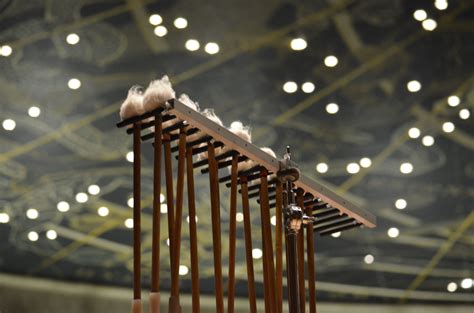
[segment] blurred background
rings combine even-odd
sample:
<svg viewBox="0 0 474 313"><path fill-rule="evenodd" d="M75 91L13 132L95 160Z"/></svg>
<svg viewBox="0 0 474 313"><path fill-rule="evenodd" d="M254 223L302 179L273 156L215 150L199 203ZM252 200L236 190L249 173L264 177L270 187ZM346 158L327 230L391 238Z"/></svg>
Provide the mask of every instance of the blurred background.
<svg viewBox="0 0 474 313"><path fill-rule="evenodd" d="M327 184L358 205L373 212L378 217L378 228L354 230L315 239L318 312L459 312L472 312L474 305L473 285L474 269L474 124L471 117L474 104L474 0L261 0L257 1L83 0L0 0L0 312L128 312L131 295L132 243L131 137L115 127L120 106L132 84L147 86L150 80L168 74L178 95L185 92L203 108L214 108L227 127L236 120L251 126L254 144L271 147L281 157L287 144L293 146L293 157L305 175ZM201 291L205 294L203 312L214 312L214 286L208 179L196 173ZM143 250L144 287L148 287L151 252L152 146L143 146ZM227 191L221 192L222 232L227 232L229 219L238 218L237 312L248 311L245 261L241 215L229 216ZM180 270L183 311L188 313L191 293L186 215L183 219L183 245ZM161 272L163 293L170 290L166 223L167 199L163 196L161 208L162 217ZM263 295L259 228L253 227L259 298ZM227 242L223 240L223 256L227 255Z"/></svg>

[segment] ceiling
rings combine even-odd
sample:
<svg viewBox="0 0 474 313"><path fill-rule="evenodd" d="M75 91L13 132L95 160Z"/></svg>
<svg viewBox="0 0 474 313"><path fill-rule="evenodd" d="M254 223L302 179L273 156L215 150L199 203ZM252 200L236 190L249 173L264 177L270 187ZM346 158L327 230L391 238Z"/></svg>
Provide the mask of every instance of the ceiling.
<svg viewBox="0 0 474 313"><path fill-rule="evenodd" d="M132 193L131 165L124 157L131 148L131 138L115 128L120 104L133 84L147 85L150 80L168 74L177 93L187 93L204 108L214 108L226 126L237 119L252 127L253 143L273 148L281 157L287 143L293 147L293 157L306 175L322 181L378 217L378 228L344 232L340 237L316 238L317 299L329 301L398 302L429 302L472 303L472 289L461 289L461 280L474 276L474 218L473 214L474 184L474 125L471 118L460 119L459 110L474 108L474 2L450 0L447 10L438 10L431 0L387 0L247 1L46 0L40 1L0 0L0 46L9 45L13 51L0 59L0 149L0 222L0 271L75 281L131 286L131 231L123 223L132 213L126 202ZM209 195L207 178L197 175L201 286L204 293L213 293L213 270L209 214ZM152 187L151 146L146 145L143 176L145 219L149 219ZM237 276L237 295L246 296L246 274L241 225L239 225ZM416 9L423 9L438 23L435 31L427 31L412 17ZM286 81L313 82L315 91L286 93L282 87ZM156 37L147 17L158 12L168 32L164 37ZM150 268L151 223L144 222L144 268ZM168 257L165 240L161 246L163 289L169 288ZM100 193L79 204L74 198L93 184L100 186ZM372 165L350 175L347 165L369 157ZM289 48L292 38L305 38L308 47L298 52ZM228 197L223 191L222 205L224 232L228 221ZM202 48L193 52L185 49L185 41L191 38L199 40ZM202 47L208 42L218 42L220 52L208 55ZM185 30L173 27L173 20L181 15L189 22ZM407 91L407 83L416 79L422 86L418 92ZM182 292L190 292L190 274L182 276ZM76 33L81 40L73 46L65 42L69 33ZM327 55L337 56L338 64L334 67L324 66ZM56 205L63 200L71 205L68 212L59 212ZM338 103L338 114L327 114L327 103ZM452 95L460 97L460 104L452 108L446 100ZM80 89L67 88L70 78L81 80ZM27 115L31 106L41 108L38 118ZM107 217L98 216L97 209L105 205L110 211ZM399 167L410 162L414 170L404 175ZM408 129L418 127L422 136L410 138ZM318 163L327 163L328 171L322 174L315 169ZM406 199L406 209L395 208L396 199ZM445 121L455 124L454 132L443 131ZM387 231L395 226L400 232L396 238L389 237ZM26 212L33 207L39 216L31 220ZM47 239L47 230L56 230L57 239ZM455 293L446 291L450 282L458 284ZM368 253L375 258L371 265L363 261ZM182 254L182 263L189 266L189 255ZM39 233L36 242L31 240L30 232ZM162 238L166 239L166 227L162 227ZM183 227L186 248L187 227ZM255 230L256 246L260 234Z"/></svg>

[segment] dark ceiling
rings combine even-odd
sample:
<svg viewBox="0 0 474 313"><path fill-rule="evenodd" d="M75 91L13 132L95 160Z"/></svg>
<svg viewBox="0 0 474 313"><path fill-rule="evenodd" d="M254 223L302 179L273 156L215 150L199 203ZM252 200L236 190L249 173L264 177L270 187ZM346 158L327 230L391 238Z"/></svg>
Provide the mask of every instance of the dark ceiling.
<svg viewBox="0 0 474 313"><path fill-rule="evenodd" d="M3 221L8 213L9 221L0 225L0 271L113 285L131 286L131 230L124 226L124 220L132 216L126 200L131 196L131 165L124 157L131 148L131 138L115 128L120 104L133 84L147 85L149 80L168 73L177 93L186 92L203 107L213 107L226 126L236 119L252 127L254 144L271 147L281 156L286 144L292 144L294 157L306 175L323 180L378 217L378 228L344 232L340 237L316 238L318 300L396 302L407 296L412 302L473 302L472 289L461 289L461 281L474 275L473 231L474 169L474 123L458 116L460 110L474 108L474 1L450 0L447 10L436 10L432 0L343 0L255 1L37 0L0 0L0 45L11 45L12 54L0 58L0 120L13 119L17 127L10 132L0 127L0 211ZM207 179L197 179L201 270L203 292L213 293L213 278ZM151 147L145 147L144 187L147 219L150 214L151 176ZM316 88L313 93L285 93L282 88L285 81L313 82ZM438 23L435 31L427 31L412 17L416 9L423 9ZM155 37L147 16L159 12L168 31L165 37ZM245 256L240 252L237 265L238 295L246 296ZM346 171L347 164L368 156L373 165L353 175ZM98 184L102 190L85 203L77 203L75 194L87 191L89 185ZM145 268L149 267L151 224L144 223ZM290 40L296 37L305 37L308 47L301 51L290 50ZM163 240L163 289L169 288L167 264L169 258ZM188 52L183 45L190 37L201 41L201 50ZM210 56L202 48L207 41L219 43L220 52ZM176 29L172 22L178 15L187 18L188 28ZM407 81L418 80L423 88L415 93L407 91ZM332 101L339 105L339 113L330 116L324 108ZM336 67L325 67L325 56L336 55L339 61ZM65 41L69 32L78 34L81 42L71 46ZM453 108L446 103L448 96L458 95L461 103ZM71 204L69 212L59 212L56 204L62 200ZM421 137L412 140L407 131L414 126L421 130ZM407 161L413 165L412 173L402 174L399 166ZM76 91L68 88L69 79L78 78L82 84ZM223 225L228 221L227 199L222 197ZM454 132L444 132L441 125L448 120L455 124ZM315 166L322 161L329 165L327 173L318 173ZM26 113L34 105L42 110L36 119ZM406 199L407 207L400 211L394 204L398 198ZM96 213L100 206L108 207L111 213L105 218ZM40 213L36 219L27 218L26 211L33 207ZM433 146L423 146L421 138L428 135L434 138ZM183 277L182 291L190 292L189 275ZM50 241L44 234L53 228L59 237ZM391 239L386 232L395 226L400 236ZM451 281L459 287L452 294L446 290ZM375 257L373 264L363 263L367 253ZM28 240L31 231L39 233L38 241ZM189 265L189 255L182 255L182 264ZM242 235L239 231L238 248L243 248Z"/></svg>

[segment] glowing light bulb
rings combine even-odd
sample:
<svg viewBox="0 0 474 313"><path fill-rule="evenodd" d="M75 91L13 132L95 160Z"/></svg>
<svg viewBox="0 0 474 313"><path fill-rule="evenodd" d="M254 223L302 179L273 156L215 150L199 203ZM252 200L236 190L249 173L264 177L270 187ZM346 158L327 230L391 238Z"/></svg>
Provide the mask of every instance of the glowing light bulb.
<svg viewBox="0 0 474 313"><path fill-rule="evenodd" d="M88 201L88 195L85 193L81 192L77 194L76 194L75 198L78 203L84 203Z"/></svg>
<svg viewBox="0 0 474 313"><path fill-rule="evenodd" d="M427 135L422 138L422 143L423 145L428 147L433 145L435 141L434 138L434 137Z"/></svg>
<svg viewBox="0 0 474 313"><path fill-rule="evenodd" d="M254 248L252 251L252 256L254 259L258 259L262 258L263 254L262 250L257 248Z"/></svg>
<svg viewBox="0 0 474 313"><path fill-rule="evenodd" d="M206 44L204 48L205 52L211 55L216 54L218 53L220 49L218 44L214 42L210 42Z"/></svg>
<svg viewBox="0 0 474 313"><path fill-rule="evenodd" d="M162 23L163 21L162 17L158 14L152 14L149 18L149 23L154 26L156 26Z"/></svg>
<svg viewBox="0 0 474 313"><path fill-rule="evenodd" d="M315 89L315 85L311 82L307 82L303 83L301 88L304 93L312 93Z"/></svg>
<svg viewBox="0 0 474 313"><path fill-rule="evenodd" d="M364 258L364 262L367 264L372 264L374 261L374 256L370 254L366 255Z"/></svg>
<svg viewBox="0 0 474 313"><path fill-rule="evenodd" d="M395 207L400 210L402 210L406 208L407 206L407 201L404 199L397 199L395 203Z"/></svg>
<svg viewBox="0 0 474 313"><path fill-rule="evenodd" d="M468 119L470 116L470 111L467 109L461 109L459 112L459 117L464 120Z"/></svg>
<svg viewBox="0 0 474 313"><path fill-rule="evenodd" d="M161 203L160 206L160 213L165 214L168 212L168 208L166 203Z"/></svg>
<svg viewBox="0 0 474 313"><path fill-rule="evenodd" d="M97 185L90 185L88 188L88 190L89 194L94 195L96 195L100 193L100 187Z"/></svg>
<svg viewBox="0 0 474 313"><path fill-rule="evenodd" d="M366 168L370 167L372 164L372 162L370 158L365 157L361 159L359 163L360 163L361 167Z"/></svg>
<svg viewBox="0 0 474 313"><path fill-rule="evenodd" d="M243 213L239 212L237 213L236 214L236 221L239 222L243 222L244 218L244 217Z"/></svg>
<svg viewBox="0 0 474 313"><path fill-rule="evenodd" d="M97 212L99 216L104 217L109 215L109 209L106 207L102 207L98 208Z"/></svg>
<svg viewBox="0 0 474 313"><path fill-rule="evenodd" d="M154 32L155 35L159 37L164 37L168 32L167 28L165 26L159 25L160 26L155 27Z"/></svg>
<svg viewBox="0 0 474 313"><path fill-rule="evenodd" d="M347 172L351 174L355 174L359 172L360 171L360 167L359 164L355 163L349 163L346 168Z"/></svg>
<svg viewBox="0 0 474 313"><path fill-rule="evenodd" d="M307 43L305 39L301 38L294 38L293 40L292 38L290 45L292 50L299 51L303 50L307 47Z"/></svg>
<svg viewBox="0 0 474 313"><path fill-rule="evenodd" d="M434 2L435 7L439 10L446 10L448 7L448 1L446 0L435 0L435 4Z"/></svg>
<svg viewBox="0 0 474 313"><path fill-rule="evenodd" d="M8 214L6 213L0 213L0 223L5 224L9 222L10 220L10 218Z"/></svg>
<svg viewBox="0 0 474 313"><path fill-rule="evenodd" d="M39 239L39 237L38 233L34 231L30 231L27 236L30 241L35 242Z"/></svg>
<svg viewBox="0 0 474 313"><path fill-rule="evenodd" d="M81 86L81 81L79 79L75 78L71 78L68 82L68 87L73 90L76 90L80 88Z"/></svg>
<svg viewBox="0 0 474 313"><path fill-rule="evenodd" d="M57 237L57 232L54 230L48 230L46 233L46 237L50 240L55 240Z"/></svg>
<svg viewBox="0 0 474 313"><path fill-rule="evenodd" d="M442 128L444 132L449 133L453 132L455 129L455 125L451 122L445 122L444 124L443 122Z"/></svg>
<svg viewBox="0 0 474 313"><path fill-rule="evenodd" d="M389 237L394 238L398 237L399 235L399 230L397 228L393 227L389 229L387 233Z"/></svg>
<svg viewBox="0 0 474 313"><path fill-rule="evenodd" d="M287 93L292 93L296 92L298 88L297 84L293 81L286 81L283 86L283 90Z"/></svg>
<svg viewBox="0 0 474 313"><path fill-rule="evenodd" d="M165 201L165 195L164 194L160 194L160 203L164 203Z"/></svg>
<svg viewBox="0 0 474 313"><path fill-rule="evenodd" d="M448 292L452 292L451 293L456 291L457 289L457 284L454 282L450 282L447 286L447 288Z"/></svg>
<svg viewBox="0 0 474 313"><path fill-rule="evenodd" d="M179 274L180 276L184 276L188 274L189 270L187 266L183 265L180 265L179 268Z"/></svg>
<svg viewBox="0 0 474 313"><path fill-rule="evenodd" d="M127 201L127 205L131 208L133 208L134 204L134 200L133 197L130 197Z"/></svg>
<svg viewBox="0 0 474 313"><path fill-rule="evenodd" d="M341 232L334 232L336 233L332 233L331 236L335 238L337 238L341 236Z"/></svg>
<svg viewBox="0 0 474 313"><path fill-rule="evenodd" d="M66 212L70 210L70 206L68 202L64 201L59 201L61 202L57 203L57 210L61 212Z"/></svg>
<svg viewBox="0 0 474 313"><path fill-rule="evenodd" d="M413 170L413 165L411 163L407 162L400 164L400 172L404 174L408 174L412 172Z"/></svg>
<svg viewBox="0 0 474 313"><path fill-rule="evenodd" d="M0 47L0 55L6 57L10 56L12 54L13 50L10 45L4 45Z"/></svg>
<svg viewBox="0 0 474 313"><path fill-rule="evenodd" d="M420 82L416 80L412 80L407 83L407 87L408 91L413 93L417 92L422 89L420 88L422 87Z"/></svg>
<svg viewBox="0 0 474 313"><path fill-rule="evenodd" d="M127 218L129 219L126 219L124 223L125 227L130 229L133 228L133 219L131 218Z"/></svg>
<svg viewBox="0 0 474 313"><path fill-rule="evenodd" d="M418 138L421 134L420 129L416 128L417 127L413 127L408 130L408 134L410 138L414 139Z"/></svg>
<svg viewBox="0 0 474 313"><path fill-rule="evenodd" d="M338 63L338 58L336 56L330 55L325 58L324 63L327 67L335 67Z"/></svg>
<svg viewBox="0 0 474 313"><path fill-rule="evenodd" d="M453 96L449 96L447 100L449 106L454 107L458 106L459 105L461 101L459 97L455 95L451 95Z"/></svg>
<svg viewBox="0 0 474 313"><path fill-rule="evenodd" d="M339 106L335 103L330 103L326 105L326 112L330 114L336 114L339 110Z"/></svg>
<svg viewBox="0 0 474 313"><path fill-rule="evenodd" d="M274 226L276 226L276 216L272 216L270 222L271 220L271 224Z"/></svg>
<svg viewBox="0 0 474 313"><path fill-rule="evenodd" d="M329 168L328 164L327 164L323 162L316 164L316 168L317 172L321 173L325 173L327 172Z"/></svg>
<svg viewBox="0 0 474 313"><path fill-rule="evenodd" d="M39 214L38 210L34 209L35 208L31 208L27 210L26 213L27 218L28 218L33 220L38 218Z"/></svg>
<svg viewBox="0 0 474 313"><path fill-rule="evenodd" d="M435 20L431 19L427 19L422 22L422 27L427 31L433 31L437 26L437 22Z"/></svg>
<svg viewBox="0 0 474 313"><path fill-rule="evenodd" d="M133 163L134 159L134 155L133 151L129 151L126 155L126 160L131 163Z"/></svg>
<svg viewBox="0 0 474 313"><path fill-rule="evenodd" d="M36 107L37 106L33 106L28 109L28 115L31 117L35 118L40 116L41 112L40 108Z"/></svg>
<svg viewBox="0 0 474 313"><path fill-rule="evenodd" d="M10 119L5 119L2 124L3 128L8 131L11 131L15 129L16 127L16 122L14 120Z"/></svg>
<svg viewBox="0 0 474 313"><path fill-rule="evenodd" d="M179 17L174 20L174 26L179 29L183 29L187 27L188 26L188 22L185 18L181 17Z"/></svg>
<svg viewBox="0 0 474 313"><path fill-rule="evenodd" d="M75 45L80 42L80 37L75 33L70 33L72 34L68 34L66 38L66 42L71 45Z"/></svg>
<svg viewBox="0 0 474 313"><path fill-rule="evenodd" d="M185 44L185 48L190 51L196 51L200 48L200 44L198 40L194 39L188 39Z"/></svg>
<svg viewBox="0 0 474 313"><path fill-rule="evenodd" d="M472 287L473 285L473 280L470 278L466 278L461 281L461 287L464 289L468 289Z"/></svg>
<svg viewBox="0 0 474 313"><path fill-rule="evenodd" d="M416 10L413 14L414 19L416 19L418 21L422 21L426 19L427 17L427 12L425 10L420 9Z"/></svg>

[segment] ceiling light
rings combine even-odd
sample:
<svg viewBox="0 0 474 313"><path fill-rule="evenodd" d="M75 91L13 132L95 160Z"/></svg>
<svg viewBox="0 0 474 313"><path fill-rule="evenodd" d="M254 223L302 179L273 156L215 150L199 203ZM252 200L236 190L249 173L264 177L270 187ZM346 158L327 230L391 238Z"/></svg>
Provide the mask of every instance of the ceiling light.
<svg viewBox="0 0 474 313"><path fill-rule="evenodd" d="M165 195L164 194L160 194L160 203L164 203L165 201Z"/></svg>
<svg viewBox="0 0 474 313"><path fill-rule="evenodd" d="M371 166L372 164L372 162L370 158L365 157L361 159L359 163L360 163L360 164L363 168L367 168Z"/></svg>
<svg viewBox="0 0 474 313"><path fill-rule="evenodd" d="M331 236L335 238L337 238L341 236L341 232L334 232L336 233L332 233Z"/></svg>
<svg viewBox="0 0 474 313"><path fill-rule="evenodd" d="M213 55L214 54L218 53L220 49L218 44L214 42L210 42L206 44L204 49L206 53Z"/></svg>
<svg viewBox="0 0 474 313"><path fill-rule="evenodd" d="M200 44L198 40L192 39L188 39L185 44L185 48L190 51L196 51L200 48Z"/></svg>
<svg viewBox="0 0 474 313"><path fill-rule="evenodd" d="M407 201L404 199L397 199L395 202L395 207L400 210L402 210L406 208L407 206Z"/></svg>
<svg viewBox="0 0 474 313"><path fill-rule="evenodd" d="M283 90L287 93L292 93L296 92L298 88L297 84L293 81L286 81L283 86Z"/></svg>
<svg viewBox="0 0 474 313"><path fill-rule="evenodd" d="M39 236L37 232L33 231L32 231L27 234L29 235L27 235L29 240L34 242L38 240L39 238Z"/></svg>
<svg viewBox="0 0 474 313"><path fill-rule="evenodd" d="M473 280L470 278L466 278L461 281L461 287L464 289L468 289L472 287L473 285Z"/></svg>
<svg viewBox="0 0 474 313"><path fill-rule="evenodd" d="M290 45L292 50L299 51L303 50L307 47L307 43L305 39L301 38L294 38L293 40L292 38Z"/></svg>
<svg viewBox="0 0 474 313"><path fill-rule="evenodd" d="M6 213L0 213L0 223L6 224L7 223L10 221L10 218L8 214Z"/></svg>
<svg viewBox="0 0 474 313"><path fill-rule="evenodd" d="M315 85L311 82L306 82L302 84L302 91L305 93L312 93L315 89Z"/></svg>
<svg viewBox="0 0 474 313"><path fill-rule="evenodd" d="M328 164L327 164L323 162L316 164L316 168L317 172L322 173L326 173L328 170L329 169Z"/></svg>
<svg viewBox="0 0 474 313"><path fill-rule="evenodd" d="M133 228L133 219L131 218L129 218L125 220L124 223L125 227L131 229L129 228Z"/></svg>
<svg viewBox="0 0 474 313"><path fill-rule="evenodd" d="M133 208L134 204L134 200L133 197L130 197L127 201L127 205L131 208Z"/></svg>
<svg viewBox="0 0 474 313"><path fill-rule="evenodd" d="M160 206L160 213L165 214L168 212L168 208L166 203L161 203Z"/></svg>
<svg viewBox="0 0 474 313"><path fill-rule="evenodd" d="M325 57L324 64L328 67L335 67L338 63L338 58L332 55Z"/></svg>
<svg viewBox="0 0 474 313"><path fill-rule="evenodd" d="M437 22L435 20L431 19L427 19L422 22L422 24L423 28L428 31L433 31L437 26Z"/></svg>
<svg viewBox="0 0 474 313"><path fill-rule="evenodd" d="M450 282L447 286L447 288L448 292L452 292L451 293L456 291L457 289L457 284L454 282Z"/></svg>
<svg viewBox="0 0 474 313"><path fill-rule="evenodd" d="M92 195L96 195L100 193L100 187L97 185L90 185L88 188L88 192Z"/></svg>
<svg viewBox="0 0 474 313"><path fill-rule="evenodd" d="M27 210L26 213L27 218L28 218L33 220L38 218L39 214L38 210L34 209L35 208L31 208Z"/></svg>
<svg viewBox="0 0 474 313"><path fill-rule="evenodd" d="M445 122L444 124L443 122L442 128L444 132L449 133L453 132L455 129L455 125L451 122Z"/></svg>
<svg viewBox="0 0 474 313"><path fill-rule="evenodd" d="M336 114L339 110L339 106L335 103L330 103L326 105L326 112L330 114Z"/></svg>
<svg viewBox="0 0 474 313"><path fill-rule="evenodd" d="M10 131L14 130L16 127L16 122L14 120L10 119L7 119L3 121L2 125L5 130Z"/></svg>
<svg viewBox="0 0 474 313"><path fill-rule="evenodd" d="M179 17L174 20L174 26L179 29L183 29L187 27L188 25L188 23L186 19L182 17Z"/></svg>
<svg viewBox="0 0 474 313"><path fill-rule="evenodd" d="M180 265L179 268L179 275L182 276L187 275L189 271L188 267L184 265Z"/></svg>
<svg viewBox="0 0 474 313"><path fill-rule="evenodd" d="M400 172L404 174L408 174L412 172L413 170L413 165L411 163L407 162L400 164Z"/></svg>
<svg viewBox="0 0 474 313"><path fill-rule="evenodd" d="M463 109L459 111L459 117L464 120L468 119L470 116L470 111L467 109Z"/></svg>
<svg viewBox="0 0 474 313"><path fill-rule="evenodd" d="M149 23L154 26L156 26L162 23L163 21L162 17L158 14L152 14L149 18Z"/></svg>
<svg viewBox="0 0 474 313"><path fill-rule="evenodd" d="M446 0L435 0L435 4L434 2L435 7L439 10L446 10L448 7L448 1Z"/></svg>
<svg viewBox="0 0 474 313"><path fill-rule="evenodd" d="M399 230L397 228L393 227L389 229L387 233L389 237L394 238L398 237L399 235Z"/></svg>
<svg viewBox="0 0 474 313"><path fill-rule="evenodd" d="M425 20L427 17L427 12L425 10L419 9L420 10L416 10L413 14L413 16L416 20L421 21Z"/></svg>
<svg viewBox="0 0 474 313"><path fill-rule="evenodd" d="M28 109L28 114L29 116L34 118L39 117L39 116L41 112L40 108L36 107L37 106L33 106Z"/></svg>
<svg viewBox="0 0 474 313"><path fill-rule="evenodd" d="M237 222L241 222L244 220L244 216L243 213L239 212L237 213L236 214L236 220Z"/></svg>
<svg viewBox="0 0 474 313"><path fill-rule="evenodd" d="M67 35L66 40L68 44L72 45L76 45L80 41L80 37L76 34L74 33L70 33L72 34Z"/></svg>
<svg viewBox="0 0 474 313"><path fill-rule="evenodd" d="M166 245L169 246L170 246L170 240L168 237L166 240Z"/></svg>
<svg viewBox="0 0 474 313"><path fill-rule="evenodd" d="M46 237L51 240L55 240L57 237L57 232L54 230L48 230L46 233Z"/></svg>
<svg viewBox="0 0 474 313"><path fill-rule="evenodd" d="M355 174L359 172L360 170L360 168L359 164L355 163L349 163L346 168L348 173L353 174Z"/></svg>
<svg viewBox="0 0 474 313"><path fill-rule="evenodd" d="M275 226L276 226L276 216L272 216L270 220L272 225Z"/></svg>
<svg viewBox="0 0 474 313"><path fill-rule="evenodd" d="M263 254L262 250L257 248L254 248L252 251L252 256L254 259L258 259L262 258Z"/></svg>
<svg viewBox="0 0 474 313"><path fill-rule="evenodd" d="M68 87L71 89L76 90L80 88L81 86L81 82L80 80L76 78L73 78L68 81Z"/></svg>
<svg viewBox="0 0 474 313"><path fill-rule="evenodd" d="M415 139L419 137L421 133L420 130L421 129L415 128L417 127L413 127L408 130L408 134L410 138Z"/></svg>
<svg viewBox="0 0 474 313"><path fill-rule="evenodd" d="M461 101L459 97L455 95L451 95L453 96L449 96L447 100L449 106L454 107L458 106L459 105Z"/></svg>
<svg viewBox="0 0 474 313"><path fill-rule="evenodd" d="M70 206L68 202L64 201L62 201L57 204L57 210L61 212L66 212L70 210Z"/></svg>
<svg viewBox="0 0 474 313"><path fill-rule="evenodd" d="M75 198L78 203L84 203L88 201L88 195L85 193L81 192L77 194L76 194Z"/></svg>
<svg viewBox="0 0 474 313"><path fill-rule="evenodd" d="M6 57L7 57L11 55L13 50L12 50L11 46L7 45L4 45L0 47L0 55Z"/></svg>
<svg viewBox="0 0 474 313"><path fill-rule="evenodd" d="M164 26L160 25L160 26L155 27L154 32L155 35L159 37L164 37L168 32L167 28Z"/></svg>
<svg viewBox="0 0 474 313"><path fill-rule="evenodd" d="M106 207L102 207L98 208L97 212L99 216L104 217L109 215L109 209Z"/></svg>
<svg viewBox="0 0 474 313"><path fill-rule="evenodd" d="M407 83L407 87L408 91L413 93L416 92L417 92L422 89L420 88L422 87L420 82L416 80L412 80Z"/></svg>
<svg viewBox="0 0 474 313"><path fill-rule="evenodd" d="M134 159L134 155L133 151L129 151L126 155L126 160L131 163L133 163Z"/></svg>
<svg viewBox="0 0 474 313"><path fill-rule="evenodd" d="M422 143L423 145L428 147L433 145L435 141L434 138L434 137L427 135L422 138Z"/></svg>
<svg viewBox="0 0 474 313"><path fill-rule="evenodd" d="M364 258L364 262L367 264L372 264L374 261L374 256L370 254L366 255Z"/></svg>

